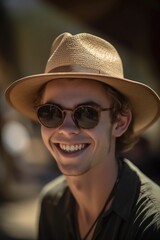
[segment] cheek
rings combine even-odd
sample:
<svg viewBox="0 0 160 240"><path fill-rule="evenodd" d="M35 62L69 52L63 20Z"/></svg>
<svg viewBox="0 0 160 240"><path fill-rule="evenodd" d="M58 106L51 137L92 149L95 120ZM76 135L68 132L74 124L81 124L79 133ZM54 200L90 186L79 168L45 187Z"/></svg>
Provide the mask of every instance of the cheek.
<svg viewBox="0 0 160 240"><path fill-rule="evenodd" d="M95 128L91 130L93 131L88 131L88 135L90 135L90 137L93 141L95 145L96 148L98 146L99 148L107 144L111 140L112 136L112 126L109 122L108 124L105 120L105 122L101 122L103 123L99 125Z"/></svg>
<svg viewBox="0 0 160 240"><path fill-rule="evenodd" d="M49 137L50 139L49 129L45 128L46 127L41 126L41 133L42 139L46 147L49 149Z"/></svg>
<svg viewBox="0 0 160 240"><path fill-rule="evenodd" d="M102 118L102 119L99 125L98 129L99 135L103 136L104 138L108 138L107 137L112 135L112 130L113 126L109 117L107 118Z"/></svg>
<svg viewBox="0 0 160 240"><path fill-rule="evenodd" d="M97 130L98 134L97 143L99 148L104 150L104 152L108 152L108 148L109 150L114 140L112 133L113 127L109 120L107 121L103 121L103 123L101 125Z"/></svg>

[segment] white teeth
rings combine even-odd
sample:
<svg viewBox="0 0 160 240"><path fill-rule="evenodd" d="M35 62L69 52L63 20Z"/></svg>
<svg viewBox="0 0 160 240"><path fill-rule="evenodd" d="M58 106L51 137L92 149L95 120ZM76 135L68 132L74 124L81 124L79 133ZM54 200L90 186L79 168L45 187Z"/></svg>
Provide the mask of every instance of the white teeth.
<svg viewBox="0 0 160 240"><path fill-rule="evenodd" d="M59 146L61 149L62 150L68 152L74 152L84 149L85 145L86 144L79 144L73 145L59 144Z"/></svg>

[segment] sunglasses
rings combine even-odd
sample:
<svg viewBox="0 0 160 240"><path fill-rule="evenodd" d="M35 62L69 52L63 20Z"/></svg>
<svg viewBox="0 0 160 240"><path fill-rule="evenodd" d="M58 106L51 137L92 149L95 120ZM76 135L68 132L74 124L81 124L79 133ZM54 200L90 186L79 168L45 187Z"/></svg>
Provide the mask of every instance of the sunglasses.
<svg viewBox="0 0 160 240"><path fill-rule="evenodd" d="M44 126L48 128L56 128L62 125L66 115L67 110L68 111L72 112L72 118L75 124L78 128L89 129L93 128L98 124L100 116L101 111L108 111L112 109L113 108L101 108L100 106L80 105L73 109L64 109L56 104L52 104L48 103L49 104L43 104L36 107L35 107L38 119L40 123Z"/></svg>

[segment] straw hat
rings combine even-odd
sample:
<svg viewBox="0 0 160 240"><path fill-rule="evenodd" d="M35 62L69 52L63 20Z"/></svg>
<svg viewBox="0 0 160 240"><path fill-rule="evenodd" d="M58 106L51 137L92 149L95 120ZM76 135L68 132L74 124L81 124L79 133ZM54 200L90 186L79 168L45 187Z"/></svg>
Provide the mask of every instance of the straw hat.
<svg viewBox="0 0 160 240"><path fill-rule="evenodd" d="M156 93L149 87L141 83L130 80L124 78L123 73L123 68L121 59L115 48L111 44L104 40L91 34L83 33L75 35L71 35L70 33L63 33L55 39L52 45L50 58L47 63L45 71L43 74L39 74L26 77L16 81L7 88L5 95L7 100L11 106L26 116L34 120L37 120L36 114L33 107L36 96L42 85L52 80L63 78L72 78L91 79L105 83L111 86L127 97L131 102L133 109L133 113L135 118L134 133L139 134L156 121L160 115L160 99Z"/></svg>

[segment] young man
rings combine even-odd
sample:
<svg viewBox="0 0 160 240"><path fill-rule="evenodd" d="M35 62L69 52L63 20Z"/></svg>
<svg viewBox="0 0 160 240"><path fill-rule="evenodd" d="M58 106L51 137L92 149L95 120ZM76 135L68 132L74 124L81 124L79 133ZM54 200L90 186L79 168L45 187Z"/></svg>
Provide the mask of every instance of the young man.
<svg viewBox="0 0 160 240"><path fill-rule="evenodd" d="M30 118L40 122L42 136L44 143L56 162L62 174L45 188L42 200L38 238L40 240L62 240L80 239L87 240L91 239L128 240L160 240L160 188L146 177L130 162L119 157L120 153L132 147L141 133L158 119L160 114L160 100L157 94L149 87L143 84L133 81L124 78L121 60L115 48L109 43L102 39L92 35L84 33L75 35L64 33L56 38L52 46L51 55L47 63L45 73L24 78L13 83L6 91L6 98L13 107Z"/></svg>

